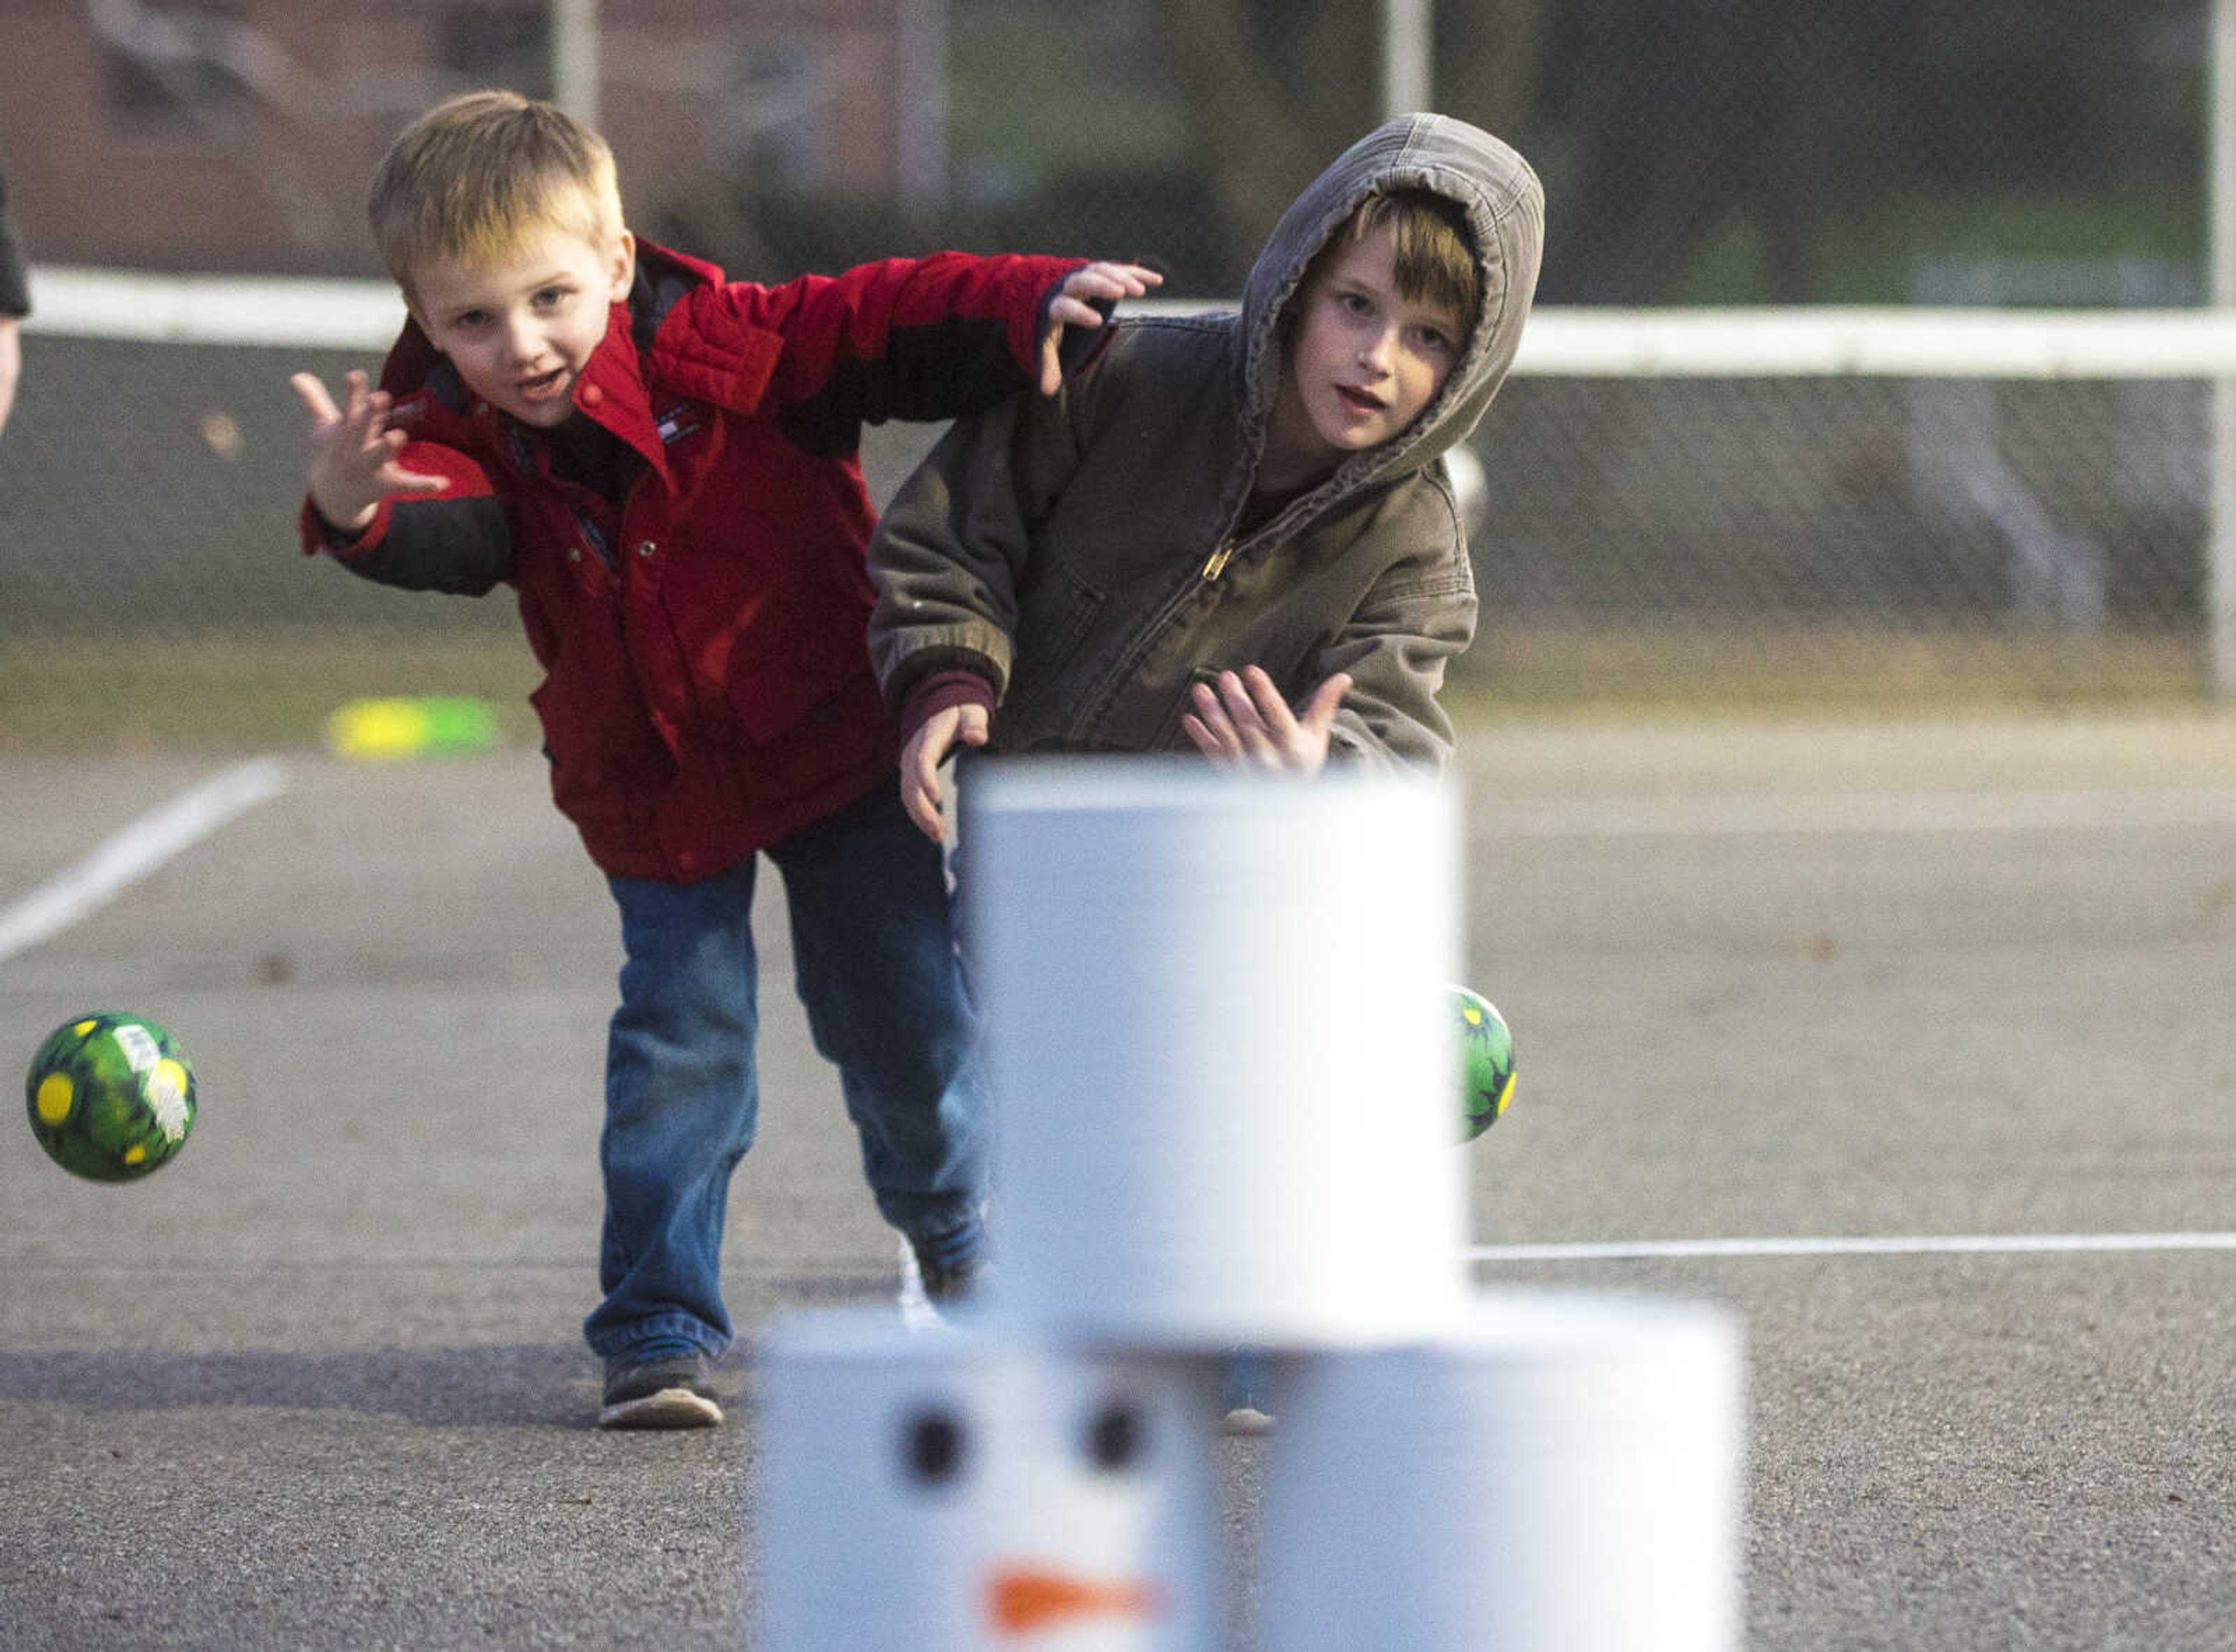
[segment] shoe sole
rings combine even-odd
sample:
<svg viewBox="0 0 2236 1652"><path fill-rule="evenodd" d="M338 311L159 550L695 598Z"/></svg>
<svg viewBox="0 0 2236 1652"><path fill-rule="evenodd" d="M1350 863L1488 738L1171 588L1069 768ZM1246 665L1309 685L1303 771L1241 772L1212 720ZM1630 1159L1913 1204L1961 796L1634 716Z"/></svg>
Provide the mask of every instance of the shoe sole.
<svg viewBox="0 0 2236 1652"><path fill-rule="evenodd" d="M679 1385L602 1408L597 1423L602 1429L681 1429L715 1426L722 1421L722 1412L714 1399Z"/></svg>
<svg viewBox="0 0 2236 1652"><path fill-rule="evenodd" d="M1276 1421L1272 1415L1253 1406L1243 1405L1228 1410L1222 1419L1222 1432L1233 1437L1256 1437L1272 1433Z"/></svg>

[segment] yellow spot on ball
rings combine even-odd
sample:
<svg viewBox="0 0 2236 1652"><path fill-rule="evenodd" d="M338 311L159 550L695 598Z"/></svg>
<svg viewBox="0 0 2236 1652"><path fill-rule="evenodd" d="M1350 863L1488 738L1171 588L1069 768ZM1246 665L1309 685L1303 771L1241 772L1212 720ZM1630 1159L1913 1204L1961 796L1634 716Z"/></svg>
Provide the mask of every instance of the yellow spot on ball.
<svg viewBox="0 0 2236 1652"><path fill-rule="evenodd" d="M1464 1019L1472 1026L1483 1025L1483 1018L1482 1011L1472 1005L1463 1005L1462 1013Z"/></svg>
<svg viewBox="0 0 2236 1652"><path fill-rule="evenodd" d="M41 1080L36 1091L36 1108L41 1121L50 1127L58 1126L69 1117L74 1100L74 1084L67 1075L53 1072Z"/></svg>
<svg viewBox="0 0 2236 1652"><path fill-rule="evenodd" d="M122 1155L124 1162L128 1165L135 1165L142 1162L146 1156L146 1149L143 1145L135 1144Z"/></svg>
<svg viewBox="0 0 2236 1652"><path fill-rule="evenodd" d="M89 1033L98 1023L93 1019L88 1019L74 1024L72 1030L74 1033L82 1037Z"/></svg>
<svg viewBox="0 0 2236 1652"><path fill-rule="evenodd" d="M1494 1111L1494 1117L1502 1117L1508 1106L1513 1092L1516 1075L1509 1073L1499 1092Z"/></svg>

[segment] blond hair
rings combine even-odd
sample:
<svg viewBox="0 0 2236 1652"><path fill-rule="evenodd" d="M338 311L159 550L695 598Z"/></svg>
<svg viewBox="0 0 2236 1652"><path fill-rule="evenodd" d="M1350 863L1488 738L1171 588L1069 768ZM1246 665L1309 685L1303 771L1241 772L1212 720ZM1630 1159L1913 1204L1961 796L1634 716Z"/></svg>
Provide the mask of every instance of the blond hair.
<svg viewBox="0 0 2236 1652"><path fill-rule="evenodd" d="M624 228L615 167L610 149L602 136L554 106L510 91L489 89L453 96L418 118L392 143L376 172L367 201L370 220L384 262L408 297L414 268L432 258L474 264L509 257L541 230L559 229L604 249Z"/></svg>

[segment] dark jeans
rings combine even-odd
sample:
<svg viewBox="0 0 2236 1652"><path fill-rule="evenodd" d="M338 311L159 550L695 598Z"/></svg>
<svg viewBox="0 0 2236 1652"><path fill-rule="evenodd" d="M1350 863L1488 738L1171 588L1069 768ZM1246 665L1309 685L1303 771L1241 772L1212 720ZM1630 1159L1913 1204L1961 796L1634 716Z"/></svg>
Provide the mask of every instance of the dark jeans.
<svg viewBox="0 0 2236 1652"><path fill-rule="evenodd" d="M600 1262L604 1300L583 1324L589 1346L601 1356L668 1352L676 1342L716 1354L730 1343L733 1328L720 1292L720 1255L730 1178L757 1129L757 959L749 922L757 862L751 858L713 879L689 885L612 878L626 955L608 1042L606 1118L599 1149L607 1200ZM977 1053L977 1023L954 942L939 852L909 821L889 780L857 802L766 851L784 880L800 997L817 1050L838 1068L843 1097L861 1140L865 1171L880 1214L903 1233L932 1241L975 1222L985 1173L985 1097Z"/></svg>

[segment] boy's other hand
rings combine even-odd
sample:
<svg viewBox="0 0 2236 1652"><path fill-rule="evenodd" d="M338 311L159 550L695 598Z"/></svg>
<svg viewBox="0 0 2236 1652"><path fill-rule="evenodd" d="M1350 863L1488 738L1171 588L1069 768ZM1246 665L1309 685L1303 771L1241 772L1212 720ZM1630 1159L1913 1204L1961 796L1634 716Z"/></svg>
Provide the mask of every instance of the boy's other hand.
<svg viewBox="0 0 2236 1652"><path fill-rule="evenodd" d="M1061 388L1062 375L1058 349L1065 326L1096 328L1103 324L1103 315L1091 302L1098 299L1113 302L1142 296L1163 281L1161 273L1138 265L1097 261L1074 270L1063 281L1048 306L1048 324L1042 345L1040 389L1043 395L1054 395Z"/></svg>
<svg viewBox="0 0 2236 1652"><path fill-rule="evenodd" d="M1182 717L1183 727L1201 753L1220 767L1263 769L1308 776L1318 773L1325 762L1333 719L1353 680L1345 673L1335 673L1318 686L1299 712L1292 712L1267 673L1253 664L1242 674L1222 670L1216 687L1199 682L1193 690L1194 710Z"/></svg>
<svg viewBox="0 0 2236 1652"><path fill-rule="evenodd" d="M905 811L922 832L934 843L944 843L945 836L937 771L957 742L982 747L988 740L990 721L986 708L975 703L946 708L930 715L904 744L899 759L899 782Z"/></svg>
<svg viewBox="0 0 2236 1652"><path fill-rule="evenodd" d="M320 378L308 372L294 374L290 381L311 417L308 492L319 514L332 528L345 533L359 533L372 523L381 499L396 493L427 494L443 490L449 484L443 477L412 472L397 460L408 438L386 424L391 399L385 392L369 390L365 374L353 370L346 377L345 403L338 407Z"/></svg>

